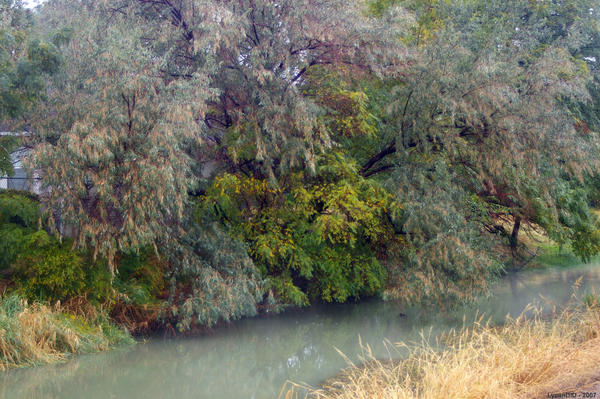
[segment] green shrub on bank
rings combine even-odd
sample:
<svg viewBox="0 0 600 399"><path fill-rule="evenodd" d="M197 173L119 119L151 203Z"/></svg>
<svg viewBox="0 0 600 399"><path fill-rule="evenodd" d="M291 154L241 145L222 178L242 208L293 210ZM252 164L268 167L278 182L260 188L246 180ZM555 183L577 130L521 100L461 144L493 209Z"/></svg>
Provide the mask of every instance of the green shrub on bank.
<svg viewBox="0 0 600 399"><path fill-rule="evenodd" d="M158 301L157 297L166 290L167 283L165 276L165 270L167 266L165 260L160 258L150 246L137 251L126 252L119 255L118 260L118 273L113 283L115 288L122 294L127 301L137 305L141 305L154 304Z"/></svg>
<svg viewBox="0 0 600 399"><path fill-rule="evenodd" d="M15 270L13 278L19 291L29 300L42 300L51 302L62 301L83 295L93 302L105 302L113 297L113 291L111 285L111 277L107 266L100 261L93 261L89 255L72 249L72 244L69 239L61 243L50 237L46 244L33 249L27 253L21 254L15 264Z"/></svg>
<svg viewBox="0 0 600 399"><path fill-rule="evenodd" d="M117 273L112 277L105 258L94 260L89 251L74 248L72 239L59 240L42 228L39 206L35 197L20 192L1 192L0 197L0 239L1 269L11 268L5 273L14 283L15 290L23 297L31 302L40 301L51 304L83 301L110 311L114 319L136 332L158 327L161 322L183 330L201 325L213 325L221 320L226 321L256 314L258 304L263 297L262 284L257 271L242 245L216 230L209 228L200 231L192 227L178 246L160 249L161 257L152 246L118 253L115 258ZM79 311L85 315L96 311L88 306ZM78 323L69 318L64 323Z"/></svg>
<svg viewBox="0 0 600 399"><path fill-rule="evenodd" d="M37 196L26 191L10 190L0 191L0 224L13 223L25 227L33 227L38 224L40 217L40 211Z"/></svg>
<svg viewBox="0 0 600 399"><path fill-rule="evenodd" d="M39 230L40 222L40 210L36 197L30 193L12 190L0 191L0 270L10 267L20 253L24 252L27 248L34 244L39 240L44 238L44 232Z"/></svg>
<svg viewBox="0 0 600 399"><path fill-rule="evenodd" d="M107 302L113 295L108 268L101 260L95 262L90 255L83 251L72 249L72 240L60 241L42 229L41 213L37 197L31 193L13 190L0 191L0 270L13 267L12 278L18 290L29 300L62 301L79 296L85 296L94 302Z"/></svg>

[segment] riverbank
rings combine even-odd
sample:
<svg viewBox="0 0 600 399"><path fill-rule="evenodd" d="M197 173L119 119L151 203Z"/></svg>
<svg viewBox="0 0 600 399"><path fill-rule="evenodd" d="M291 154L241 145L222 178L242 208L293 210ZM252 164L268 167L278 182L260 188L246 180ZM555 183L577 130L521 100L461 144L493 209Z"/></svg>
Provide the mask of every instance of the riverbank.
<svg viewBox="0 0 600 399"><path fill-rule="evenodd" d="M460 331L448 334L437 344L426 342L410 349L410 355L402 360L386 361L374 359L367 347L362 359L365 363L359 366L352 364L338 375L328 380L319 388L309 388L306 397L317 399L334 399L441 398L533 398L560 397L561 393L593 393L598 388L600 356L600 311L598 307L580 305L564 311L549 320L538 311L533 318L508 319L505 325L497 327L480 323ZM286 398L295 396L294 387L287 392ZM444 347L441 351L434 349L439 343Z"/></svg>
<svg viewBox="0 0 600 399"><path fill-rule="evenodd" d="M246 318L199 338L147 339L142 343L96 354L70 357L66 363L40 367L29 367L0 373L0 397L14 398L39 397L81 397L81 387L85 387L87 399L143 397L151 399L168 397L187 398L242 398L277 399L286 381L304 382L316 387L329 377L337 375L347 364L335 348L348 355L355 364L363 364L357 355L360 351L359 338L370 345L374 358L387 360L390 356L384 342L421 342L421 332L434 339L452 330L457 330L485 314L496 325L503 324L508 313L517 318L529 302L541 302L549 309L567 304L577 281L582 297L600 287L600 267L590 265L577 268L533 270L500 280L494 287L490 298L481 298L475 303L442 312L434 308L407 307L394 303L372 300L357 303L320 305L302 309L293 309L268 317ZM392 352L395 358L408 355L408 351Z"/></svg>
<svg viewBox="0 0 600 399"><path fill-rule="evenodd" d="M583 260L576 256L568 245L561 245L553 240L541 229L529 224L522 227L517 248L511 248L508 246L497 249L501 260L506 266L506 272L517 271L527 269L543 269L553 267L569 267L581 264ZM600 256L595 256L586 263L600 260ZM510 224L504 223L504 228L509 229Z"/></svg>
<svg viewBox="0 0 600 399"><path fill-rule="evenodd" d="M20 367L54 363L62 361L73 355L98 352L108 350L118 346L135 343L133 339L125 329L118 327L110 321L106 315L95 310L86 310L86 312L73 312L59 305L50 306L39 303L30 304L18 295L11 295L4 297L0 297L0 371Z"/></svg>

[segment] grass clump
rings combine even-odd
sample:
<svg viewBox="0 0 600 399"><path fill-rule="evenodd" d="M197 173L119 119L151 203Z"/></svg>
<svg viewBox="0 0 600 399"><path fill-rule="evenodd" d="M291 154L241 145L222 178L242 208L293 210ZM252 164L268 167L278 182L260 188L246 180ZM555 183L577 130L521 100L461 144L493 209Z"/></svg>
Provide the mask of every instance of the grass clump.
<svg viewBox="0 0 600 399"><path fill-rule="evenodd" d="M402 360L381 361L374 358L367 347L363 356L364 366L352 365L337 376L325 382L321 388L300 387L308 390L306 397L317 399L352 399L451 398L527 398L546 397L552 393L589 389L600 377L600 310L596 307L581 306L567 311L550 320L543 317L539 310L533 318L508 319L505 325L498 327L480 323L445 336L443 340L443 349L439 350L427 342L410 348L410 355ZM287 391L286 398L296 397L298 385Z"/></svg>
<svg viewBox="0 0 600 399"><path fill-rule="evenodd" d="M97 312L85 317L68 312L59 305L49 306L38 302L30 304L19 295L11 295L6 297L0 297L0 372L11 368L57 362L64 360L71 355L97 352L107 350L116 346L133 343L133 340L127 332L111 323L105 315Z"/></svg>
<svg viewBox="0 0 600 399"><path fill-rule="evenodd" d="M582 264L584 262L571 251L567 248L562 247L553 243L551 244L539 245L537 249L538 254L535 259L534 265L541 267L569 267ZM599 260L597 256L590 259L590 262Z"/></svg>

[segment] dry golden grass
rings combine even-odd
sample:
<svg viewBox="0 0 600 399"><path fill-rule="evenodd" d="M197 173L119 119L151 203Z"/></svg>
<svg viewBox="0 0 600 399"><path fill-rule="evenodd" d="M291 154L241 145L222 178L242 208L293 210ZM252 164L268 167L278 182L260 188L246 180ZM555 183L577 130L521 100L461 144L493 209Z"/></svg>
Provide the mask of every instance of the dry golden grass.
<svg viewBox="0 0 600 399"><path fill-rule="evenodd" d="M96 352L109 349L114 346L132 341L128 333L114 326L99 314L94 314L94 321L69 313L65 313L59 305L52 307L37 303L31 305L17 295L4 298L0 297L0 371L16 367L56 362L63 360L71 354Z"/></svg>
<svg viewBox="0 0 600 399"><path fill-rule="evenodd" d="M424 399L451 398L545 398L550 393L557 393L577 389L584 390L600 378L600 311L596 308L581 307L569 310L550 320L545 320L538 311L533 318L509 319L504 326L496 327L478 323L473 327L448 335L443 339L444 349L439 351L426 343L410 349L410 357L400 361L382 361L373 359L367 346L362 360L366 363L359 367L353 365L317 389L294 384L281 395L287 398L298 397L298 388L307 389L309 398L322 399L381 399L420 398Z"/></svg>
<svg viewBox="0 0 600 399"><path fill-rule="evenodd" d="M19 326L19 335L13 334L7 329L0 329L0 370L5 370L12 367L23 364L48 363L61 360L66 356L67 350L74 353L78 344L76 335L72 331L56 329L52 320L53 316L51 311L46 307L28 308L18 314L15 321Z"/></svg>

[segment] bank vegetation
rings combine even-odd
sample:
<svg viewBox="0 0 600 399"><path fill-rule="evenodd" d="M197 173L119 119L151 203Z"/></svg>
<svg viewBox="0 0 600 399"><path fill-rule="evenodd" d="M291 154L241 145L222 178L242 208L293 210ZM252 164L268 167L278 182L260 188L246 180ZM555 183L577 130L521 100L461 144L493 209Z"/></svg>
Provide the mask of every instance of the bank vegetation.
<svg viewBox="0 0 600 399"><path fill-rule="evenodd" d="M592 208L600 203L600 18L598 0L545 1L527 0L48 0L35 10L26 9L21 0L0 0L0 124L4 133L0 138L0 175L19 181L27 171L35 195L21 190L0 192L0 287L46 309L81 298L133 332L191 333L244 317L322 302L346 302L376 296L409 304L425 303L442 308L487 293L491 283L514 264L525 264L524 235L531 228L585 261L600 252L600 223Z"/></svg>
<svg viewBox="0 0 600 399"><path fill-rule="evenodd" d="M572 306L558 314L543 313L539 308L530 307L517 319L507 319L504 325L496 327L481 321L457 331L446 334L436 342L427 340L415 345L399 344L397 350L410 353L399 360L383 360L373 358L368 347L364 347L361 359L362 364L352 364L338 375L326 381L321 387L315 388L292 384L282 397L289 398L305 397L299 392L308 391L306 397L316 399L385 399L416 398L421 399L454 398L486 399L515 398L545 398L564 393L596 392L600 383L600 312L595 297L588 297L588 305Z"/></svg>
<svg viewBox="0 0 600 399"><path fill-rule="evenodd" d="M57 304L51 306L38 303L28 303L24 298L17 295L6 296L0 297L0 372L12 368L60 362L65 360L71 355L91 353L108 350L121 345L132 344L133 340L127 331L110 322L107 316L95 310L88 310L83 314L74 302L68 308Z"/></svg>

